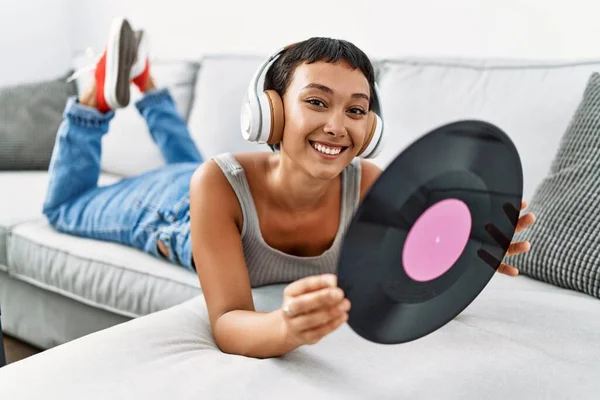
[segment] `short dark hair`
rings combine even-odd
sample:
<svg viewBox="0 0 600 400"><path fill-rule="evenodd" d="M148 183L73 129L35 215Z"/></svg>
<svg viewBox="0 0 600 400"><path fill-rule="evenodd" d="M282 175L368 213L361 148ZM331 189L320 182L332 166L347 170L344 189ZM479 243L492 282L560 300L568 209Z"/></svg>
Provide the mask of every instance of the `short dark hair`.
<svg viewBox="0 0 600 400"><path fill-rule="evenodd" d="M369 107L371 108L373 104L375 77L374 68L368 56L360 49L355 45L345 40L322 37L314 37L295 44L284 52L273 64L265 76L265 82L263 90L274 90L282 97L283 97L289 85L296 67L302 63L312 63L321 61L334 63L340 61L345 61L354 69L360 69L368 81L370 88L370 102Z"/></svg>

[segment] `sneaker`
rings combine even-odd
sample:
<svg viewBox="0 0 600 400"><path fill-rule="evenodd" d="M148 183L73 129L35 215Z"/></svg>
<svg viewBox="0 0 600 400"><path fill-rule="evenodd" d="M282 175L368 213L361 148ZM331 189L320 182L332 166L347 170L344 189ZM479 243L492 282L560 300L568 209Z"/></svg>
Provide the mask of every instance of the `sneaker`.
<svg viewBox="0 0 600 400"><path fill-rule="evenodd" d="M147 81L150 75L149 50L149 44L148 35L142 30L135 32L137 43L137 53L135 62L131 69L131 78L133 83L138 87L141 92L143 92Z"/></svg>
<svg viewBox="0 0 600 400"><path fill-rule="evenodd" d="M132 68L136 60L138 43L135 34L128 21L123 18L118 18L113 21L110 31L106 48L96 65L95 72L97 99L97 108L102 112L125 107L129 104L130 98L130 83Z"/></svg>

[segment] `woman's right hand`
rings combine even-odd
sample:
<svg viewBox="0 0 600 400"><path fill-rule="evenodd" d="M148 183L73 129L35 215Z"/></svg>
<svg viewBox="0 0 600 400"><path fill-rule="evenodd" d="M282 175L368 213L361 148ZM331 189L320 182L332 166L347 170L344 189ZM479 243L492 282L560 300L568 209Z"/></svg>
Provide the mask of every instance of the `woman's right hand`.
<svg viewBox="0 0 600 400"><path fill-rule="evenodd" d="M298 347L305 344L315 344L328 334L335 330L347 321L351 304L349 300L345 298L342 290L337 285L337 277L332 274L327 274L306 277L293 282L286 287L284 291L283 305L280 311L284 322L284 342L293 347Z"/></svg>

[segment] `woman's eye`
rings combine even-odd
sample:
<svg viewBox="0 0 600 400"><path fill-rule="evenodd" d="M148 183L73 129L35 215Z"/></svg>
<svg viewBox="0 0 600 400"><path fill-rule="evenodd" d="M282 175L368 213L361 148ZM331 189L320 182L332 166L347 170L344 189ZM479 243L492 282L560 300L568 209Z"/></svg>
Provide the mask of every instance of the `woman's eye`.
<svg viewBox="0 0 600 400"><path fill-rule="evenodd" d="M314 99L307 100L308 103L315 106L322 106L324 105L322 101L315 99Z"/></svg>
<svg viewBox="0 0 600 400"><path fill-rule="evenodd" d="M364 115L366 114L366 112L360 108L355 108L351 109L351 111L353 114Z"/></svg>

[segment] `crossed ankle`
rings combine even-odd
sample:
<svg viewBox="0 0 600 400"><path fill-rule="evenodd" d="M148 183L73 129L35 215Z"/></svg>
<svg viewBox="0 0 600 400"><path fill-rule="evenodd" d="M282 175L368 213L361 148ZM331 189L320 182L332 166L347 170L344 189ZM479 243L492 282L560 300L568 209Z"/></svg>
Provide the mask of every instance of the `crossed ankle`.
<svg viewBox="0 0 600 400"><path fill-rule="evenodd" d="M144 69L136 76L132 79L132 83L136 85L141 92L145 92L154 88L154 83L152 78L150 74L150 66L149 61L147 58L144 63Z"/></svg>
<svg viewBox="0 0 600 400"><path fill-rule="evenodd" d="M97 100L97 93L95 85L92 85L85 91L83 95L79 97L79 103L86 106L94 108L98 108L97 105L98 105Z"/></svg>
<svg viewBox="0 0 600 400"><path fill-rule="evenodd" d="M142 91L145 92L151 91L156 89L155 83L151 76L147 76L149 77L147 78Z"/></svg>

